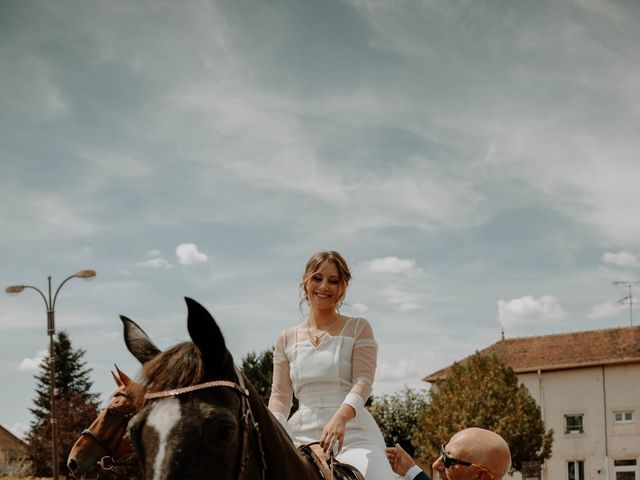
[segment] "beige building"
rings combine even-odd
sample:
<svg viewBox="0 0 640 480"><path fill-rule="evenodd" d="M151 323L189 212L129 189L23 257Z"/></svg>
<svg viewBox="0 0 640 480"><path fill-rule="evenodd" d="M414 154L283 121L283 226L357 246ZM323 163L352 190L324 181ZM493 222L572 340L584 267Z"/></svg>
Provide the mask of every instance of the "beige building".
<svg viewBox="0 0 640 480"><path fill-rule="evenodd" d="M28 469L28 455L27 446L25 442L18 438L6 429L0 425L0 476L11 475L21 476L25 475Z"/></svg>
<svg viewBox="0 0 640 480"><path fill-rule="evenodd" d="M522 383L526 386L540 407L547 429L551 428L555 431L552 457L542 467L541 478L545 480L640 480L640 326L510 339L503 339L485 349L480 353L495 354L504 362L512 367ZM424 381L435 382L447 376L450 366L426 377Z"/></svg>

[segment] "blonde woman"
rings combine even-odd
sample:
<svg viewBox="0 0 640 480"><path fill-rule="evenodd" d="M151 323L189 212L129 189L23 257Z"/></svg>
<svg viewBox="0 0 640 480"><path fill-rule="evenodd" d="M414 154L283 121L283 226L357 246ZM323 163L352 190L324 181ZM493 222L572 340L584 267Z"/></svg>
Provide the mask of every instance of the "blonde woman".
<svg viewBox="0 0 640 480"><path fill-rule="evenodd" d="M347 263L337 251L315 253L307 263L301 283L302 303L307 302L309 312L302 323L283 332L277 337L273 360L274 366L271 396L268 407L274 415L286 428L296 445L319 442L324 449L338 451L337 460L357 467L368 480L387 480L395 478L386 457L384 439L375 421L364 405L370 395L377 361L377 346L371 326L364 318L354 318L339 314L339 309L345 297L351 276ZM299 410L288 420L294 393L299 402Z"/></svg>

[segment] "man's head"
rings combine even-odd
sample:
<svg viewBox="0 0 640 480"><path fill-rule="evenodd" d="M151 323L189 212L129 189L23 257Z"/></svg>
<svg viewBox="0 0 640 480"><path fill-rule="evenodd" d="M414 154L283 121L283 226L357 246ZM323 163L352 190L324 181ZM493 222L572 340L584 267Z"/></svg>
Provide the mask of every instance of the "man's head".
<svg viewBox="0 0 640 480"><path fill-rule="evenodd" d="M511 458L508 445L501 436L488 430L473 427L463 430L455 434L444 447L444 451L433 464L433 469L438 471L441 478L451 480L501 480L511 466Z"/></svg>

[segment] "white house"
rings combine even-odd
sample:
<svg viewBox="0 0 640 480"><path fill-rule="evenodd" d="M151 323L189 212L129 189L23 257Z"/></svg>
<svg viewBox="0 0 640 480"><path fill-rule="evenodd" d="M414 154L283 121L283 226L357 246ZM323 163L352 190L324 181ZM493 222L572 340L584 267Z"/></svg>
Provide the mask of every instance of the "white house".
<svg viewBox="0 0 640 480"><path fill-rule="evenodd" d="M512 367L520 380L527 388L540 407L546 428L555 430L552 457L542 466L541 479L549 480L640 480L640 326L509 339L503 339L485 349L480 353L496 354L503 362ZM450 366L426 376L424 380L432 383L448 376Z"/></svg>

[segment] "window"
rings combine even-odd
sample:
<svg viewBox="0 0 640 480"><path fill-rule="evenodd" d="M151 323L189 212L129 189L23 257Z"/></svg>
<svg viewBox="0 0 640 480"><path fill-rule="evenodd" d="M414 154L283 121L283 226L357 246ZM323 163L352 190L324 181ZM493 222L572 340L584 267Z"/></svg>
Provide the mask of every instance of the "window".
<svg viewBox="0 0 640 480"><path fill-rule="evenodd" d="M577 415L565 415L565 434L575 434L584 433L583 422L583 414Z"/></svg>
<svg viewBox="0 0 640 480"><path fill-rule="evenodd" d="M615 480L637 480L637 459L621 459L619 460L614 460L614 470Z"/></svg>
<svg viewBox="0 0 640 480"><path fill-rule="evenodd" d="M631 423L633 422L633 411L629 410L630 411L626 411L614 412L614 423L618 424Z"/></svg>
<svg viewBox="0 0 640 480"><path fill-rule="evenodd" d="M568 477L567 475L568 480L585 480L584 467L584 461L582 460L567 461L567 471Z"/></svg>

